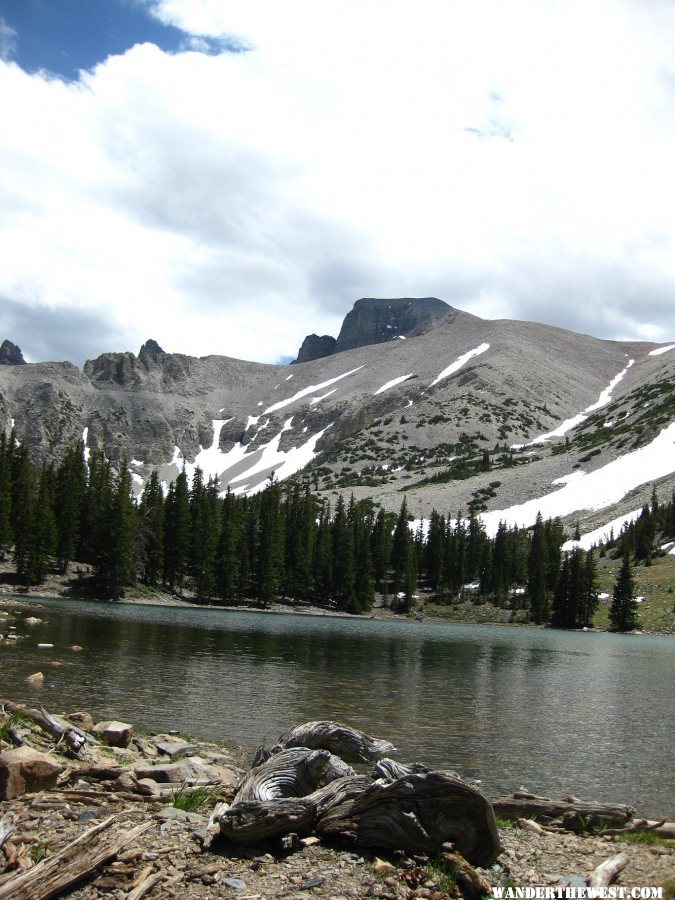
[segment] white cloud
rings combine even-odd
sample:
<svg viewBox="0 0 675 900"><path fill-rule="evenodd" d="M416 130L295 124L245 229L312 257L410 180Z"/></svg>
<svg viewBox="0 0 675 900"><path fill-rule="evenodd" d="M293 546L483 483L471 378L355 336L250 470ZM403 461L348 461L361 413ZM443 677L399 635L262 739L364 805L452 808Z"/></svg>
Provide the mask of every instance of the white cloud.
<svg viewBox="0 0 675 900"><path fill-rule="evenodd" d="M475 0L471 3L422 0L414 7L402 0L287 0L147 0L156 16L183 29L194 50L170 56L147 44L109 59L75 85L24 74L15 64L0 61L0 186L2 190L0 295L34 310L42 305L108 317L110 331L124 336L129 350L151 335L167 349L202 354L213 352L270 361L295 352L305 332L336 333L343 315L358 296L435 295L479 315L535 318L603 336L669 340L675 332L672 297L675 286L675 183L670 175L675 148L673 108L675 27L669 5L618 0L556 4L534 0ZM250 52L214 56L196 51L227 35L251 46ZM9 335L30 353L30 334ZM82 356L106 350L93 339Z"/></svg>

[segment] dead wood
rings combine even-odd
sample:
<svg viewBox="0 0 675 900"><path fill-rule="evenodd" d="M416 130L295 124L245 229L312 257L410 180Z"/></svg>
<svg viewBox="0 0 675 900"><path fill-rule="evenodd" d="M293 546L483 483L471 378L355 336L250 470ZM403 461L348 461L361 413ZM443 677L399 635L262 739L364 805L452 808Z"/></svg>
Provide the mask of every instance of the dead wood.
<svg viewBox="0 0 675 900"><path fill-rule="evenodd" d="M466 900L479 900L491 896L492 890L490 885L483 876L478 873L459 853L455 852L448 846L440 855L440 860L448 866L452 867L457 885L461 892L462 897Z"/></svg>
<svg viewBox="0 0 675 900"><path fill-rule="evenodd" d="M152 889L158 881L165 877L164 873L160 872L147 875L140 883L133 887L126 896L126 900L140 900L141 897Z"/></svg>
<svg viewBox="0 0 675 900"><path fill-rule="evenodd" d="M0 900L44 900L57 896L95 871L97 867L117 854L119 850L152 826L153 822L147 822L132 829L122 831L105 842L99 835L111 826L117 817L111 816L88 830L53 856L43 860L31 869L13 878L0 887Z"/></svg>
<svg viewBox="0 0 675 900"><path fill-rule="evenodd" d="M510 797L493 798L491 802L496 815L512 819L520 818L539 819L561 819L566 815L572 814L583 818L586 825L607 825L622 826L634 816L635 808L622 804L606 804L580 801L570 802L539 797L520 791Z"/></svg>
<svg viewBox="0 0 675 900"><path fill-rule="evenodd" d="M540 824L530 819L522 818L517 819L515 824L520 828L531 831L537 834L544 834L545 830Z"/></svg>
<svg viewBox="0 0 675 900"><path fill-rule="evenodd" d="M487 866L493 864L501 850L494 814L490 802L478 789L444 773L430 772L410 775L387 784L372 782L362 790L352 782L346 786L346 799L340 799L339 795L319 813L315 827L318 834L341 836L353 840L357 845L433 855L439 851L444 843L449 843L473 865ZM324 789L324 793L341 789L339 782Z"/></svg>
<svg viewBox="0 0 675 900"><path fill-rule="evenodd" d="M0 820L0 849L5 842L11 835L13 831L13 824L9 818L4 818L6 819Z"/></svg>
<svg viewBox="0 0 675 900"><path fill-rule="evenodd" d="M424 773L430 771L428 767L420 763L415 763L408 765L403 765L389 758L382 758L375 763L371 771L371 775L373 779L381 779L385 781L390 782L410 774Z"/></svg>
<svg viewBox="0 0 675 900"><path fill-rule="evenodd" d="M344 775L353 774L352 770L327 750L312 750L304 748L294 748L276 753L261 765L250 770L244 777L236 795L233 805L245 802L263 802L275 799L306 796L321 786Z"/></svg>
<svg viewBox="0 0 675 900"><path fill-rule="evenodd" d="M313 828L316 816L315 806L310 797L274 799L265 801L245 801L232 806L223 811L219 820L220 834L234 843L251 844L262 842L287 833L308 834Z"/></svg>
<svg viewBox="0 0 675 900"><path fill-rule="evenodd" d="M670 836L675 837L675 823L668 823L664 820L658 821L651 821L644 819L637 819L630 822L626 828L603 829L602 836L609 836L647 831L651 831L666 837Z"/></svg>
<svg viewBox="0 0 675 900"><path fill-rule="evenodd" d="M37 710L15 704L9 701L3 701L3 705L7 711L26 717L38 725L54 737L58 744L63 740L71 752L78 755L87 741L87 735L75 726L66 723L66 728L61 724L43 708Z"/></svg>
<svg viewBox="0 0 675 900"><path fill-rule="evenodd" d="M609 886L629 862L629 856L625 853L621 853L607 859L595 869L593 871L587 880L590 888L600 888Z"/></svg>
<svg viewBox="0 0 675 900"><path fill-rule="evenodd" d="M388 754L395 752L396 748L389 742L372 738L370 735L345 725L330 721L313 721L292 728L282 734L270 752L275 754L280 750L292 747L303 747L313 749L325 749L338 756L347 763L367 762L382 758Z"/></svg>

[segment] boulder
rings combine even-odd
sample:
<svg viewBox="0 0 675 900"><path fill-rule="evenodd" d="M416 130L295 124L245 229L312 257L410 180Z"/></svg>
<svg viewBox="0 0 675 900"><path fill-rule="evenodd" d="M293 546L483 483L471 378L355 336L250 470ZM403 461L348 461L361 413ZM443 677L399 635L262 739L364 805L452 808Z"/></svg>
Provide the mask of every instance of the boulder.
<svg viewBox="0 0 675 900"><path fill-rule="evenodd" d="M98 723L92 729L96 734L100 734L104 743L112 747L127 748L133 735L133 725L112 720Z"/></svg>
<svg viewBox="0 0 675 900"><path fill-rule="evenodd" d="M168 756L173 760L177 760L181 757L190 756L196 752L196 745L170 738L168 739L155 739L154 743L159 753Z"/></svg>
<svg viewBox="0 0 675 900"><path fill-rule="evenodd" d="M65 717L68 721L85 731L92 731L94 727L94 722L90 713L86 711L76 711L69 714Z"/></svg>
<svg viewBox="0 0 675 900"><path fill-rule="evenodd" d="M44 680L44 676L42 672L38 672L31 675L26 678L26 683L33 687L38 688L43 686Z"/></svg>
<svg viewBox="0 0 675 900"><path fill-rule="evenodd" d="M64 771L64 766L50 755L33 749L27 746L23 746L0 753L0 800L12 800L28 792L35 792L43 790L50 790L55 787L58 777Z"/></svg>
<svg viewBox="0 0 675 900"><path fill-rule="evenodd" d="M136 778L140 780L150 778L159 783L164 783L198 785L221 783L228 773L223 767L212 766L205 760L200 757L191 757L180 761L172 763L149 765L137 767L134 771Z"/></svg>

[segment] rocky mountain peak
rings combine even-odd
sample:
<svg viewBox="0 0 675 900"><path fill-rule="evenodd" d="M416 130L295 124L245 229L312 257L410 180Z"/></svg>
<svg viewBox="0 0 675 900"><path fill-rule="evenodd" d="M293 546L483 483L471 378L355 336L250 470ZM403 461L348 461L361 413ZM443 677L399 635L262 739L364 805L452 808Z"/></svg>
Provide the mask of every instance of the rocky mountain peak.
<svg viewBox="0 0 675 900"><path fill-rule="evenodd" d="M395 298L391 299L363 298L356 301L353 308L346 316L337 339L328 336L308 335L304 340L295 362L300 363L322 358L340 352L364 346L402 339L427 332L449 318L454 312L453 308L438 298Z"/></svg>
<svg viewBox="0 0 675 900"><path fill-rule="evenodd" d="M154 339L148 339L142 346L139 352L138 358L145 363L151 361L155 363L159 361L160 357L165 355L165 351L161 347Z"/></svg>
<svg viewBox="0 0 675 900"><path fill-rule="evenodd" d="M26 362L19 347L11 341L6 339L0 347L0 365L8 365L13 366L26 364Z"/></svg>

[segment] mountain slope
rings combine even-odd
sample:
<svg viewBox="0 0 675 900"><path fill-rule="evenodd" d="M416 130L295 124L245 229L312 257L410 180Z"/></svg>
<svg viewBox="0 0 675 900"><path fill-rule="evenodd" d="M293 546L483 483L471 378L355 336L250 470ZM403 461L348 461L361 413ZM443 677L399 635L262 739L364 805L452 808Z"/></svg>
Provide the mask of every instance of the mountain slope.
<svg viewBox="0 0 675 900"><path fill-rule="evenodd" d="M166 353L152 340L138 353L107 354L86 363L83 372L68 363L43 363L0 367L0 420L15 424L18 438L44 460L59 458L64 448L84 436L89 447L101 447L115 461L127 456L138 491L154 467L167 482L185 465L190 475L196 466L237 492L260 490L270 476L302 479L331 499L338 490L368 498L396 510L406 495L411 513L426 517L434 507L444 512L486 511L498 522L497 513L558 491L571 490L553 483L575 473L596 471L632 449L646 446L675 421L675 348L661 352L653 344L610 342L530 322L486 321L455 309L443 322L414 337L350 349L290 367L272 366L215 356L200 358ZM596 513L581 494L563 514L595 525L636 507L656 476L668 494L674 481L675 451L670 433L661 439L667 463L652 471L636 459L628 496L613 498Z"/></svg>

